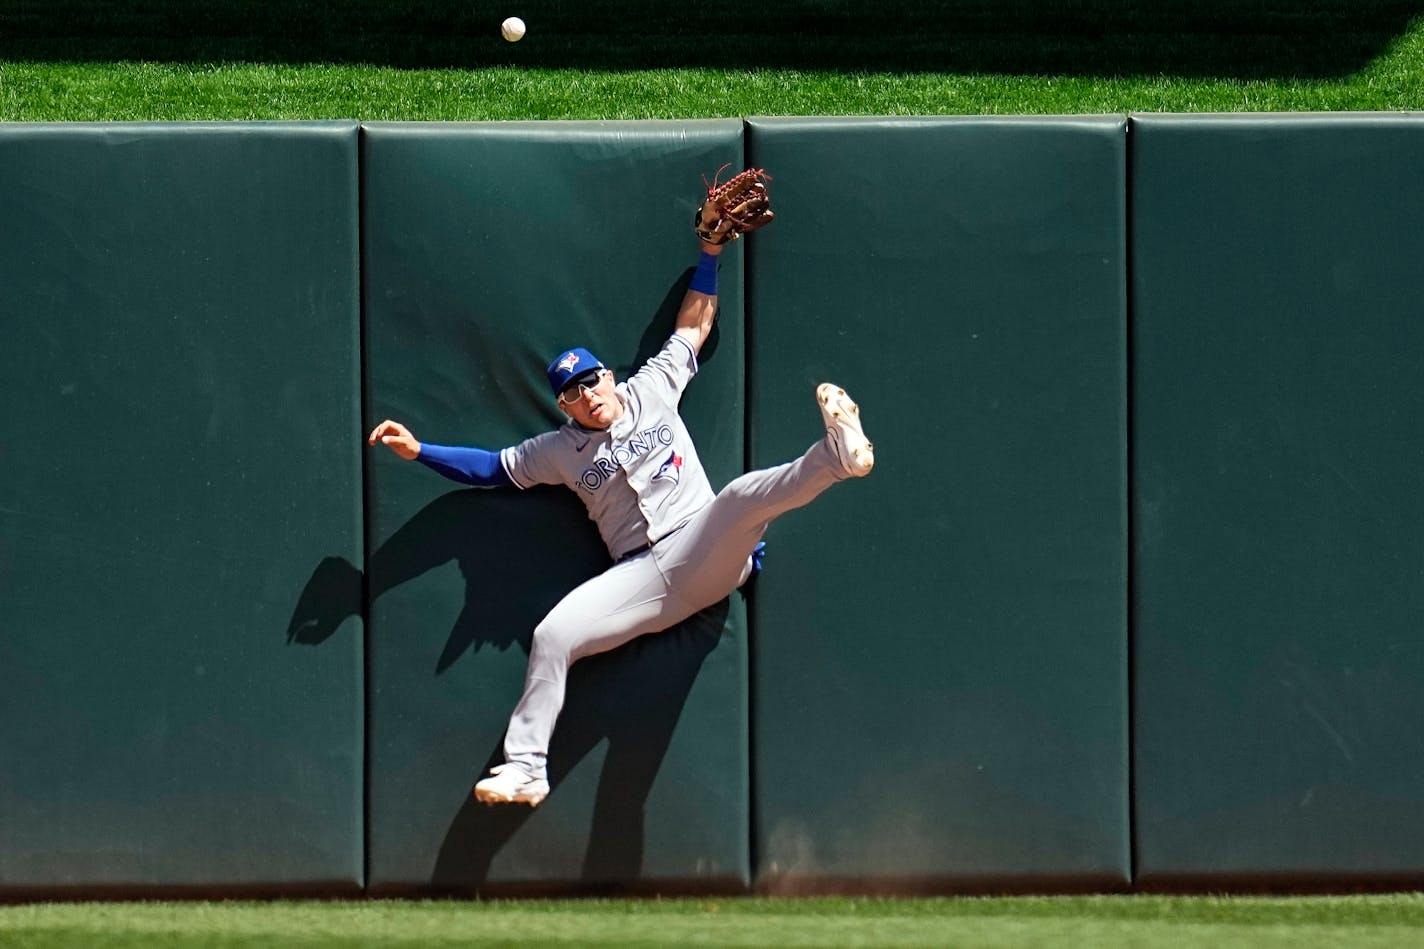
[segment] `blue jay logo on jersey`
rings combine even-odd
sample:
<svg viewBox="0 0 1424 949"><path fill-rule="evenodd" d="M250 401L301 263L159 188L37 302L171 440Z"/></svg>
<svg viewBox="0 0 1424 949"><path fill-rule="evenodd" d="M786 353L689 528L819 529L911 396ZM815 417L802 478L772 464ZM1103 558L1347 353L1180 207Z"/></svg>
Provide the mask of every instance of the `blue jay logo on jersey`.
<svg viewBox="0 0 1424 949"><path fill-rule="evenodd" d="M654 476L653 480L666 480L676 484L680 483L681 470L683 466L684 457L673 450Z"/></svg>

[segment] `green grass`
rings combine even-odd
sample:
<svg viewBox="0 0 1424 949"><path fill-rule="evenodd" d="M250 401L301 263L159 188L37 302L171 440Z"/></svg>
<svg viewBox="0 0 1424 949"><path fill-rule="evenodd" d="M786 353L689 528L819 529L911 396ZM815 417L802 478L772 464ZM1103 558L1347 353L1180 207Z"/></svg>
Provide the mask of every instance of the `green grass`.
<svg viewBox="0 0 1424 949"><path fill-rule="evenodd" d="M122 121L327 119L473 121L536 119L638 119L791 115L1084 114L1132 112L1405 111L1424 109L1424 69L1417 75L1387 61L1348 81L1302 80L1206 80L1164 76L1133 79L818 73L789 70L740 72L680 69L619 72L492 67L488 69L407 71L381 67L249 64L199 65L139 63L0 64L0 121ZM1424 46L1424 37L1410 37L1415 46Z"/></svg>
<svg viewBox="0 0 1424 949"><path fill-rule="evenodd" d="M290 0L217 0L199 5L183 0L13 0L0 6L0 120L362 119L371 120L639 119L771 115L1053 114L1146 112L1424 110L1424 0L1159 0L1155 3L1108 0L725 0L714 7L692 8L666 0L430 0ZM510 45L497 37L498 22L516 9L531 25L527 40Z"/></svg>
<svg viewBox="0 0 1424 949"><path fill-rule="evenodd" d="M0 944L39 947L82 946L207 947L287 946L304 947L477 945L484 946L704 946L795 947L826 946L1046 947L1051 946L1134 947L1211 946L1215 949L1415 946L1424 938L1424 897L1413 895L1283 898L1182 898L1131 896L892 900L870 899L733 899L446 902L143 903L47 904L0 907Z"/></svg>

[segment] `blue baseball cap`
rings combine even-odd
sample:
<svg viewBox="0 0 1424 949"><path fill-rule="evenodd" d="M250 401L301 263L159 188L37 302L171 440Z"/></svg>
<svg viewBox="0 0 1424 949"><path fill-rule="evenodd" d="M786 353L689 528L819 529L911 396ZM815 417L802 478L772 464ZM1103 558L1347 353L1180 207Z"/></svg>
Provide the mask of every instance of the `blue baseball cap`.
<svg viewBox="0 0 1424 949"><path fill-rule="evenodd" d="M577 347L565 351L553 360L545 371L552 390L556 397L575 379L591 371L605 369L604 365L585 348Z"/></svg>

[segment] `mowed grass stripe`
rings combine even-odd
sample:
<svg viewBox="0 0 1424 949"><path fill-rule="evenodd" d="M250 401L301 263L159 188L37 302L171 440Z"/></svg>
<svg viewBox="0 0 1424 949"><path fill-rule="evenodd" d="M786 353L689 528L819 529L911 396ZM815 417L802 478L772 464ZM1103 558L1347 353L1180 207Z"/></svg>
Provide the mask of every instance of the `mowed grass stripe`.
<svg viewBox="0 0 1424 949"><path fill-rule="evenodd" d="M330 119L447 121L672 119L764 115L1104 114L1134 112L1413 111L1424 109L1424 37L1413 33L1400 42L1401 49L1344 80L1225 80L1166 76L1108 79L1088 77L848 73L790 70L735 71L674 69L619 72L513 68L404 71L390 68L328 65L121 63L0 63L0 121L57 121L296 120Z"/></svg>
<svg viewBox="0 0 1424 949"><path fill-rule="evenodd" d="M1145 896L930 899L727 899L441 902L138 903L46 904L0 907L0 943L33 946L385 946L469 944L488 946L885 946L1031 947L1072 945L1158 947L1180 946L1261 947L1407 946L1417 944L1424 931L1424 897L1406 894L1358 897L1257 898L1206 898Z"/></svg>

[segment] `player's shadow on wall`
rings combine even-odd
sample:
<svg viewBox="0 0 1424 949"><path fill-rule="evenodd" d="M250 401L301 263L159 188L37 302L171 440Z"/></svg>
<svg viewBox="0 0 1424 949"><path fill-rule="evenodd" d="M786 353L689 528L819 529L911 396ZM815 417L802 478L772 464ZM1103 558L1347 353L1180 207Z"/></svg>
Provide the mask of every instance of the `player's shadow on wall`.
<svg viewBox="0 0 1424 949"><path fill-rule="evenodd" d="M563 491L504 492L473 489L449 492L424 507L371 555L367 576L371 603L395 587L453 560L463 575L465 600L434 665L438 677L472 650L518 646L527 654L533 627L563 594L609 562L577 499ZM576 663L569 677L566 702L548 753L552 801L565 777L605 738L607 743L580 880L590 888L626 886L639 880L643 861L644 807L695 679L721 635L730 611L727 599L660 634L641 637L615 651ZM493 860L534 812L523 806L488 807L467 796L451 823L437 855L428 891L447 893L471 892L485 887ZM346 618L361 610L362 578L354 566L330 557L317 567L301 596L288 628L290 642L313 645L326 641ZM472 758L470 783L502 759L502 730L483 768ZM378 619L371 627L372 636L388 636Z"/></svg>
<svg viewBox="0 0 1424 949"><path fill-rule="evenodd" d="M473 650L519 647L527 656L533 629L564 594L608 565L608 555L579 500L564 488L538 487L528 490L452 490L424 506L370 555L366 576L340 557L323 559L304 588L287 630L290 643L322 644L352 615L370 615L382 595L452 561L463 578L464 602L434 663L433 675L440 676ZM567 776L605 738L607 742L580 879L588 890L624 888L638 882L643 862L644 807L692 687L707 656L718 644L731 608L725 599L664 632L638 638L613 652L576 662L569 676L565 705L550 745L548 762L552 799ZM534 812L523 806L487 807L466 796L438 850L427 893L467 893L485 888L494 859ZM654 355L670 335L694 270L688 267L672 282L641 336L630 370ZM471 759L471 783L502 759L504 709L498 736L482 769ZM700 352L703 364L713 358L722 336L716 324ZM383 650L393 649L379 615L367 627ZM428 617L424 614L402 624L406 631ZM403 659L398 675L414 674ZM435 477L421 468L411 475Z"/></svg>
<svg viewBox="0 0 1424 949"><path fill-rule="evenodd" d="M646 802L695 678L708 654L717 644L728 615L729 600L725 599L663 633L641 637L614 652L578 662L571 671L565 708L549 748L549 774L553 788L605 737L608 745L598 783L588 841L580 876L587 889L616 889L636 884L641 875L644 847ZM443 893L464 893L481 888L488 879L492 860L533 813L525 807L488 807L468 797L451 824L438 853L431 880L433 890ZM498 745L490 756L487 767L504 759Z"/></svg>

